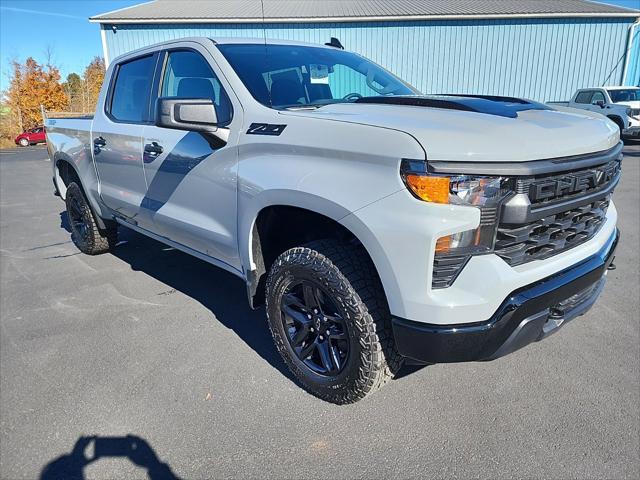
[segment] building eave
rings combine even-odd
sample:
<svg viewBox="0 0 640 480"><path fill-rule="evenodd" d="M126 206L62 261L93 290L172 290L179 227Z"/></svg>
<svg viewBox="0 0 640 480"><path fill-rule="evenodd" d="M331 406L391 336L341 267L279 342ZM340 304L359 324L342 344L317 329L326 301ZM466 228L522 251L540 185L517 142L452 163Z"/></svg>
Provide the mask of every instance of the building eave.
<svg viewBox="0 0 640 480"><path fill-rule="evenodd" d="M458 15L421 15L387 16L335 17L320 17L268 18L264 19L260 17L254 18L134 18L129 19L117 18L110 19L102 16L90 17L89 22L114 25L123 24L181 24L194 23L207 24L278 23L322 23L349 22L353 23L362 22L391 22L436 20L481 20L504 19L535 19L598 18L603 19L616 18L626 18L640 20L640 15L636 12L604 13L596 13L583 12L579 13L536 13L514 14L480 14Z"/></svg>

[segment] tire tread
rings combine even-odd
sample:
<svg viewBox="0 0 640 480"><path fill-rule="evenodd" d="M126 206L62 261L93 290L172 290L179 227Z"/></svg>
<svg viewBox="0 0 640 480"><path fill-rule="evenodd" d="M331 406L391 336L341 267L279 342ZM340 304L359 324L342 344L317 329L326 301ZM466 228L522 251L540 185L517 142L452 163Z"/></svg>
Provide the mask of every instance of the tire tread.
<svg viewBox="0 0 640 480"><path fill-rule="evenodd" d="M353 314L353 320L358 330L362 349L357 380L351 384L350 388L329 393L315 391L313 385L308 384L302 374L295 369L290 361L286 362L303 386L319 397L337 404L354 403L377 390L389 381L402 366L402 357L396 352L391 325L391 318L382 286L372 263L361 245L341 242L333 239L313 241L301 247L290 248L276 259L267 279L267 312L271 311L268 303L273 300L270 295L275 275L292 262L313 269L318 277L323 279L330 291L345 293L345 302L349 302L349 309ZM270 327L280 353L287 361L286 348L282 340L275 332L270 318Z"/></svg>
<svg viewBox="0 0 640 480"><path fill-rule="evenodd" d="M76 182L71 182L67 188L66 197L77 196L81 198L80 204L83 211L83 215L88 223L90 231L86 242L81 241L72 232L72 240L77 247L84 253L90 255L96 255L108 252L114 247L117 242L117 226L111 226L103 230L99 228L81 187ZM67 207L67 213L70 208Z"/></svg>

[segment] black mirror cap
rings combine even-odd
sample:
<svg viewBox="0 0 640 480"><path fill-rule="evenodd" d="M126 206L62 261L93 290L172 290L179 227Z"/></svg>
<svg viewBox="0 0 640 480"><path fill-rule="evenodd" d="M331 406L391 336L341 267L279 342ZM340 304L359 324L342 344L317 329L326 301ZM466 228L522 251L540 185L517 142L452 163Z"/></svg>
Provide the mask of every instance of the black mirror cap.
<svg viewBox="0 0 640 480"><path fill-rule="evenodd" d="M156 108L156 126L166 128L213 133L218 130L218 122L214 102L208 98L186 98L162 97L157 99Z"/></svg>
<svg viewBox="0 0 640 480"><path fill-rule="evenodd" d="M605 104L604 100L597 100L593 103L596 105L602 108L604 108Z"/></svg>

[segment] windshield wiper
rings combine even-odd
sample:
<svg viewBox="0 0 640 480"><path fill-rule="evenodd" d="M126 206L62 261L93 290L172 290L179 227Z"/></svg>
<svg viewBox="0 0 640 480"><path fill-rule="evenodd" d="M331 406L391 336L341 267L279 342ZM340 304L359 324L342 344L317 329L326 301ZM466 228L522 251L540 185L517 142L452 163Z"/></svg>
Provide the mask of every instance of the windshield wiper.
<svg viewBox="0 0 640 480"><path fill-rule="evenodd" d="M283 108L286 110L316 110L323 106L313 103L309 103L305 105L293 105L286 107Z"/></svg>
<svg viewBox="0 0 640 480"><path fill-rule="evenodd" d="M324 103L320 104L316 103L311 103L309 104L299 104L281 107L287 110L304 110L309 109L314 110L320 108L320 107L329 105Z"/></svg>

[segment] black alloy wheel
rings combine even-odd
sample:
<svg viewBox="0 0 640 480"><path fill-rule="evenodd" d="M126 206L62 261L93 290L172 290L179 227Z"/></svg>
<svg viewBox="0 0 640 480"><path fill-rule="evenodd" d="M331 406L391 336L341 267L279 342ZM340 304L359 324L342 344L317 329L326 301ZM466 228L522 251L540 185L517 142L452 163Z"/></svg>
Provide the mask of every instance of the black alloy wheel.
<svg viewBox="0 0 640 480"><path fill-rule="evenodd" d="M114 247L117 241L117 225L107 220L102 220L106 228L101 229L98 225L82 189L77 183L71 182L67 187L65 194L65 200L68 218L71 231L71 238L74 244L84 253L91 255L105 253Z"/></svg>
<svg viewBox="0 0 640 480"><path fill-rule="evenodd" d="M335 305L321 287L310 282L305 281L290 284L282 298L280 307L283 326L288 338L289 344L300 361L314 373L325 376L335 376L342 371L348 360L350 349L349 344L348 327Z"/></svg>
<svg viewBox="0 0 640 480"><path fill-rule="evenodd" d="M79 198L71 195L67 203L68 214L73 236L79 241L84 243L88 241L89 233L91 228L88 224L84 209L80 202Z"/></svg>
<svg viewBox="0 0 640 480"><path fill-rule="evenodd" d="M310 393L324 400L338 404L353 403L374 392L394 376L402 364L402 359L395 349L391 324L391 317L381 283L371 261L363 247L355 242L347 242L336 239L325 239L310 242L300 247L293 247L279 255L270 267L265 287L266 310L270 328L277 350L297 381Z"/></svg>

